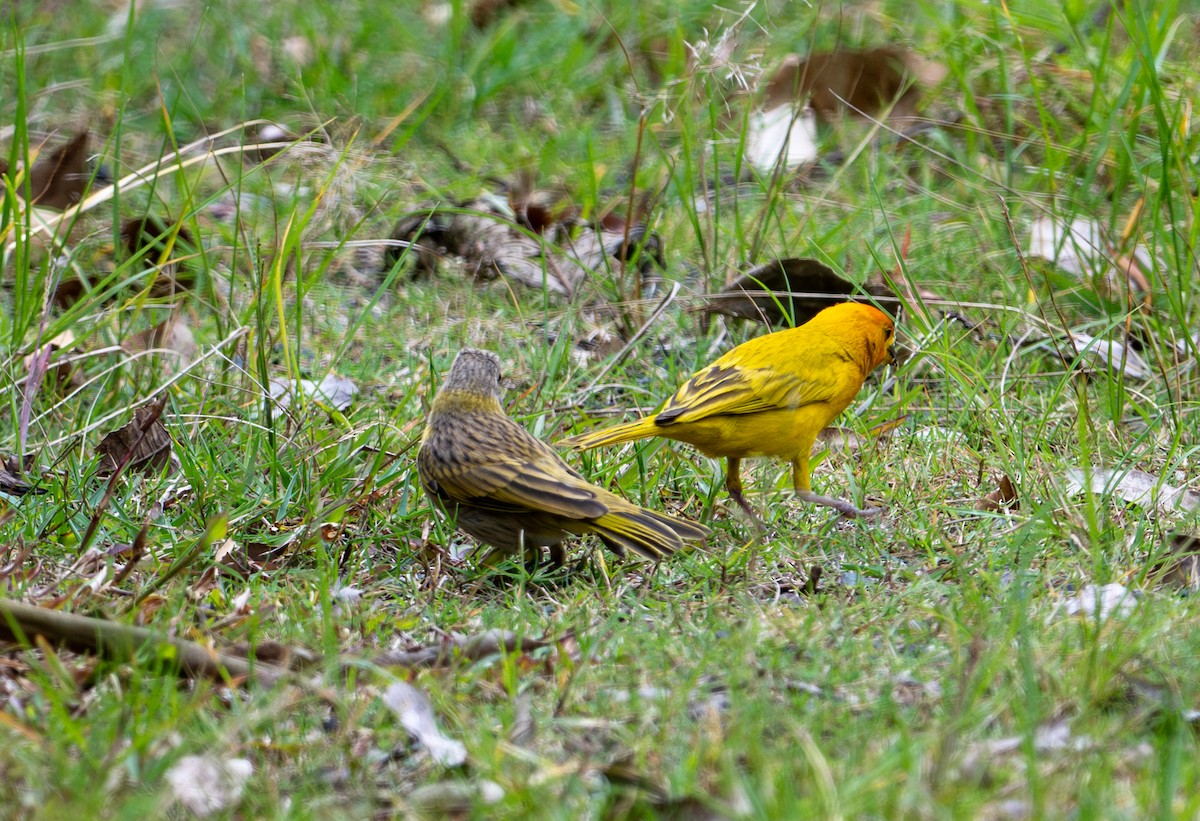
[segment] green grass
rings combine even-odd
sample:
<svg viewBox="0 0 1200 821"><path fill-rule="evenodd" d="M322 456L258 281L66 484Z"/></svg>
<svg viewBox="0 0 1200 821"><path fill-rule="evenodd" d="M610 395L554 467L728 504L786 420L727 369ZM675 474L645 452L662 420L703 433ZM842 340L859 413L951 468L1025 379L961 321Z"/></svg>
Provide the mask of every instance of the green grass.
<svg viewBox="0 0 1200 821"><path fill-rule="evenodd" d="M429 22L420 4L145 4L132 16L110 4L11 3L0 31L0 149L13 165L85 125L113 178L148 169L74 220L56 252L21 239L27 216L8 187L0 214L3 259L0 451L35 454L45 495L3 498L0 574L10 598L140 625L218 647L279 641L319 659L287 686L239 689L179 680L171 657L93 658L50 647L9 649L0 665L0 806L7 817L180 817L165 774L186 754L249 759L255 772L227 818L367 818L405 812L414 788L446 780L500 784L501 802L468 806L463 818L683 818L699 803L730 815L767 818L1190 818L1200 813L1194 709L1200 702L1196 599L1146 578L1176 532L1192 532L1195 517L1066 491L1069 467L1135 468L1192 489L1197 477L1197 132L1189 117L1197 83L1196 8L1186 3L1120 6L1099 20L1088 3L757 4L745 15L697 2L588 5L532 0L479 32L456 0L444 25ZM653 568L574 545L592 563L565 582L494 584L449 556L470 543L433 516L418 486L413 455L429 402L459 347L495 349L506 365L508 412L548 442L661 400L695 369L763 328L731 321L702 330L695 307L736 272L780 256L815 256L857 282L880 269L934 295L902 318L901 333L919 354L871 380L840 424L858 432L901 419L891 436L817 464L816 490L888 507L879 521L846 524L792 500L786 464L747 462L745 486L767 521L762 538L723 493L721 465L680 444L655 442L568 456L587 476L639 503L707 522L710 544ZM411 278L409 262L380 271L381 246L399 217L475 196L523 173L566 191L584 216L625 211L642 192L679 297L591 391L608 360L576 347L591 331L637 331L665 291L634 305L633 273L599 270L573 302L504 282L471 282L450 259L435 277ZM821 146L849 158L808 178L732 183L749 96L737 84L794 52L892 42L945 63L948 79L924 97L931 128L905 141L857 120L822 127ZM170 315L147 291L155 261L112 254L120 220L152 213L198 238L198 285L181 310L200 348L192 367L114 347ZM1123 255L1139 240L1152 257L1150 310L1021 254L1035 218L1095 218ZM146 399L163 394L179 472L121 475L107 501L94 446ZM550 645L416 671L339 663L494 628ZM396 675L428 692L443 732L467 745L468 765L448 771L420 751L378 696ZM175 169L176 150L256 117L279 121L308 141L259 165L229 154ZM1123 339L1127 324L1144 338L1149 379L1123 379L1068 349L1063 327ZM299 399L283 411L257 385L269 377L319 379L333 371L361 389L344 413ZM76 385L22 389L35 346L70 328ZM1065 618L1060 607L1086 584L1142 587L1137 606L1123 618ZM86 273L96 290L65 313L45 300L62 266ZM981 513L978 502L1006 474L1018 488L1019 511ZM239 574L217 555L282 546L270 567ZM168 572L221 516L227 535ZM127 547L148 522L147 556L126 576ZM530 741L509 739L524 705L537 727ZM804 590L813 566L823 570L818 592ZM254 141L233 131L213 148ZM735 26L728 56L713 47Z"/></svg>

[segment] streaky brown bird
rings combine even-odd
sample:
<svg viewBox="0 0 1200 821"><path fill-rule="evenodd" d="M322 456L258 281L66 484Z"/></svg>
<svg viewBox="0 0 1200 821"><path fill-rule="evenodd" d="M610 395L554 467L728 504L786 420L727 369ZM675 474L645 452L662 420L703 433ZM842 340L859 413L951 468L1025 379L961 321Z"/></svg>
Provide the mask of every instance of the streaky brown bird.
<svg viewBox="0 0 1200 821"><path fill-rule="evenodd" d="M499 358L491 352L466 348L459 353L434 399L416 458L421 485L433 504L465 532L496 549L484 561L530 549L550 548L552 562L561 566L563 559L562 541L570 535L596 534L609 549L623 557L630 550L656 562L681 548L685 540L703 540L711 533L707 528L641 507L587 481L560 458L557 453L508 417L501 403L501 370Z"/></svg>

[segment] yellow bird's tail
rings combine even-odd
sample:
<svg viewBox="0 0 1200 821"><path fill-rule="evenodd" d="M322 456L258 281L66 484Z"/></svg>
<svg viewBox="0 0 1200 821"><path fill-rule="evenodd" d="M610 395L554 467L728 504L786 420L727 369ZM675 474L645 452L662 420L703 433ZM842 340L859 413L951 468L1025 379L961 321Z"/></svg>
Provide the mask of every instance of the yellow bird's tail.
<svg viewBox="0 0 1200 821"><path fill-rule="evenodd" d="M580 434L561 440L557 444L577 450L587 450L598 447L634 441L658 435L660 430L654 421L654 417L646 417L641 419L603 429Z"/></svg>
<svg viewBox="0 0 1200 821"><path fill-rule="evenodd" d="M655 562L665 558L683 546L683 540L703 540L711 534L707 528L630 504L628 508L615 509L591 522L591 530L599 536L610 549L623 556L629 549Z"/></svg>

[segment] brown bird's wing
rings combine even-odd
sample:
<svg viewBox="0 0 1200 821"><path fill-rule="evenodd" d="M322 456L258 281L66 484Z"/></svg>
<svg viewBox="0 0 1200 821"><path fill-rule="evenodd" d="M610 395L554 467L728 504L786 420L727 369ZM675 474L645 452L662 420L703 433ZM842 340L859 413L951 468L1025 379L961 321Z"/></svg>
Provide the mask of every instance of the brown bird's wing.
<svg viewBox="0 0 1200 821"><path fill-rule="evenodd" d="M836 374L825 371L805 378L770 368L751 369L727 365L714 365L695 375L670 398L655 418L658 425L685 423L720 415L740 415L775 410L795 409L812 403L830 401L837 393L838 384Z"/></svg>
<svg viewBox="0 0 1200 821"><path fill-rule="evenodd" d="M430 439L418 454L422 473L440 496L498 512L544 512L572 519L596 518L608 512L609 507L600 500L600 489L589 485L549 448L507 417L491 414L476 414L455 422L452 436L435 429Z"/></svg>

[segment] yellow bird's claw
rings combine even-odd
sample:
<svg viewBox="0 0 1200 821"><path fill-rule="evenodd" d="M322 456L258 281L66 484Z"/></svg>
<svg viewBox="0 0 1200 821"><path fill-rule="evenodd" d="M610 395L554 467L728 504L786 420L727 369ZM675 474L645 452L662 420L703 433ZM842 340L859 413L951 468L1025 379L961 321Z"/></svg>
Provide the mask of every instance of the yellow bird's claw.
<svg viewBox="0 0 1200 821"><path fill-rule="evenodd" d="M837 511L843 516L849 518L871 518L881 515L885 509L881 507L872 507L865 509L861 509L846 501L817 494L811 491L797 491L797 497L806 502L832 508Z"/></svg>

